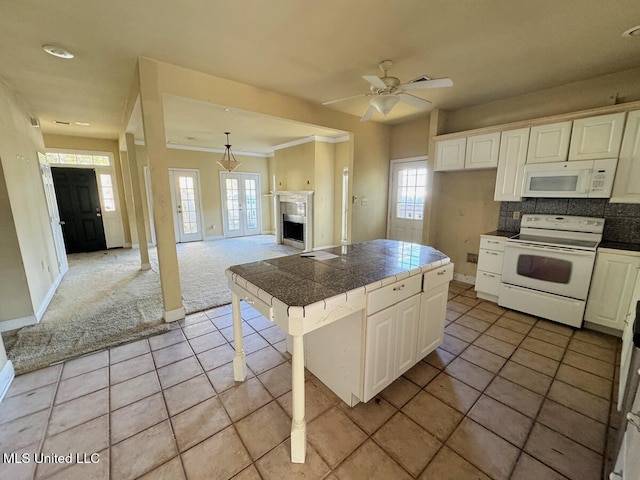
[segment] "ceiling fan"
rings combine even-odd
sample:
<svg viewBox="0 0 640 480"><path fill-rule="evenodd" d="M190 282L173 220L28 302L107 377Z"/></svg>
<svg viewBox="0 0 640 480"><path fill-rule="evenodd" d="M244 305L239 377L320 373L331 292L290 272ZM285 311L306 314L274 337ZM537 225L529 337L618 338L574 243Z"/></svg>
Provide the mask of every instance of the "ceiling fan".
<svg viewBox="0 0 640 480"><path fill-rule="evenodd" d="M323 102L323 105L328 105L360 97L372 97L370 101L370 106L361 118L363 122L369 120L376 110L386 116L396 104L401 101L418 108L423 108L428 106L431 102L411 94L407 91L435 88L450 87L454 84L450 78L446 78L432 79L424 75L417 78L406 83L401 83L398 77L388 76L388 72L394 64L391 60L385 60L379 63L379 67L384 76L380 77L373 75L363 75L362 78L370 83L370 93L361 94L331 101Z"/></svg>

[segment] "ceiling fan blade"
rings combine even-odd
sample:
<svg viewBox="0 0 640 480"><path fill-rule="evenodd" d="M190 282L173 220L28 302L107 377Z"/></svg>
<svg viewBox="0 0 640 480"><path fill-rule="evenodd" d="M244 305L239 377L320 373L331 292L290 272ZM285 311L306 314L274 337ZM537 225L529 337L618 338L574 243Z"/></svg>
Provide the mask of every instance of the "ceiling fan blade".
<svg viewBox="0 0 640 480"><path fill-rule="evenodd" d="M369 106L369 107L362 117L360 121L363 122L370 120L376 110L374 106L372 105Z"/></svg>
<svg viewBox="0 0 640 480"><path fill-rule="evenodd" d="M400 100L417 108L424 108L430 105L432 103L429 101L416 96L405 93L400 93L397 95L400 99Z"/></svg>
<svg viewBox="0 0 640 480"><path fill-rule="evenodd" d="M380 89L384 89L388 87L387 86L382 80L382 79L377 76L373 75L364 75L361 77L375 87Z"/></svg>
<svg viewBox="0 0 640 480"><path fill-rule="evenodd" d="M328 105L348 100L365 96L367 96L367 94L359 94L357 95L351 96L338 99L324 102L323 101L322 105Z"/></svg>
<svg viewBox="0 0 640 480"><path fill-rule="evenodd" d="M401 88L405 90L414 90L423 89L438 88L449 87L453 86L453 81L449 78L439 78L441 79L418 80L404 84L400 85Z"/></svg>

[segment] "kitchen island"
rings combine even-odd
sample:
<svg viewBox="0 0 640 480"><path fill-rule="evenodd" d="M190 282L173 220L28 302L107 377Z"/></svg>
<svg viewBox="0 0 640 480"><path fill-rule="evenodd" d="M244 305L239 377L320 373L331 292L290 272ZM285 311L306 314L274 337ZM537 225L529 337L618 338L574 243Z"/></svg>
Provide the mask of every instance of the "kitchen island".
<svg viewBox="0 0 640 480"><path fill-rule="evenodd" d="M453 265L448 257L432 247L390 240L375 240L229 267L226 272L232 297L235 354L233 364L235 381L245 381L245 356L243 348L240 301L245 301L286 332L292 357L292 396L291 461L304 464L306 448L305 402L304 381L305 355L307 368L349 405L370 399L442 343L448 288L453 272Z"/></svg>

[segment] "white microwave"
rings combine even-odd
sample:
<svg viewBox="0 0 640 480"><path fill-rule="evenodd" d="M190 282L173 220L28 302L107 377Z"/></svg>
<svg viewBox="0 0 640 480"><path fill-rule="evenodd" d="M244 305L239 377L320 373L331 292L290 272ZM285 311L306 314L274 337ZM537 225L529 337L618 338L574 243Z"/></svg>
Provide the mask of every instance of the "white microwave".
<svg viewBox="0 0 640 480"><path fill-rule="evenodd" d="M522 191L522 197L590 198L610 198L617 164L617 158L533 164L526 164L524 168L524 177Z"/></svg>

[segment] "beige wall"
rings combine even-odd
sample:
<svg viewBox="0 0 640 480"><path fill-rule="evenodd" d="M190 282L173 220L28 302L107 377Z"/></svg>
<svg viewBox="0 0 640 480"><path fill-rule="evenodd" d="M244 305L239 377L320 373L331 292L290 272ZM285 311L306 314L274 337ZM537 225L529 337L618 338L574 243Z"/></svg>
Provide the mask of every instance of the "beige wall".
<svg viewBox="0 0 640 480"><path fill-rule="evenodd" d="M169 168L182 169L194 169L199 171L201 193L204 237L215 237L223 235L220 184L220 173L222 168L216 163L222 158L222 154L209 152L173 149L167 149ZM270 197L264 197L270 189L268 158L238 155L234 155L241 164L234 172L258 173L261 179L262 203L262 231L272 231L272 209ZM145 147L139 146L136 150L140 173L141 189L145 193L144 176L144 165L148 166L148 157ZM147 203L146 192L143 196L145 223L149 233L149 211ZM133 232L134 243L137 243L137 235Z"/></svg>
<svg viewBox="0 0 640 480"><path fill-rule="evenodd" d="M314 142L315 146L314 191L314 248L331 246L336 244L334 234L333 208L335 199L334 194L334 189L340 189L340 184L334 185L335 144L320 142Z"/></svg>
<svg viewBox="0 0 640 480"><path fill-rule="evenodd" d="M37 151L44 152L44 145L40 130L31 126L28 111L18 98L0 80L0 300L0 321L34 316L43 305L59 272L37 156ZM0 339L0 370L8 362Z"/></svg>
<svg viewBox="0 0 640 480"><path fill-rule="evenodd" d="M291 191L298 190L315 190L315 159L316 153L315 146L315 142L307 142L302 144L276 150L272 159L276 190L287 190Z"/></svg>
<svg viewBox="0 0 640 480"><path fill-rule="evenodd" d="M447 120L440 134L491 126L517 121L544 117L550 115L572 112L609 105L611 94L618 94L618 103L622 103L640 100L640 68L636 68L617 73L594 78L558 87L550 88L529 94L505 99L490 103L448 112Z"/></svg>
<svg viewBox="0 0 640 480"><path fill-rule="evenodd" d="M429 133L430 120L429 116L423 116L408 122L392 126L390 138L390 159L400 159L428 155L429 141Z"/></svg>

